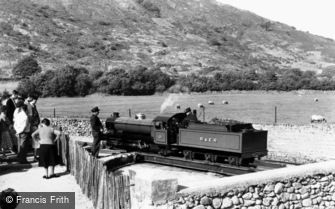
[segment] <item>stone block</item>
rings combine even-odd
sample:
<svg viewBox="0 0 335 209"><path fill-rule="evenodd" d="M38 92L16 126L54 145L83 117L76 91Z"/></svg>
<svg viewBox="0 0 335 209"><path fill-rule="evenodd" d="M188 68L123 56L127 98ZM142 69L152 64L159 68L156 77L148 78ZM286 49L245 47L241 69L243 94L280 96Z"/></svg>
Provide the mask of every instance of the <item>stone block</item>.
<svg viewBox="0 0 335 209"><path fill-rule="evenodd" d="M229 208L233 205L233 201L229 198L227 197L223 199L222 202L221 208ZM238 203L235 205L239 204L239 202L237 198Z"/></svg>
<svg viewBox="0 0 335 209"><path fill-rule="evenodd" d="M194 209L206 209L205 206L201 205L199 205L193 208Z"/></svg>
<svg viewBox="0 0 335 209"><path fill-rule="evenodd" d="M280 183L277 183L274 188L274 192L277 194L281 193L282 192L284 188L284 184Z"/></svg>
<svg viewBox="0 0 335 209"><path fill-rule="evenodd" d="M178 186L178 182L177 179L161 178L158 176L142 175L130 170L130 181L135 184L131 189L131 199L132 205L141 205L164 204L169 200L175 198Z"/></svg>
<svg viewBox="0 0 335 209"><path fill-rule="evenodd" d="M209 198L205 196L206 197L201 198L200 203L200 204L205 206L210 205L212 204L212 200Z"/></svg>
<svg viewBox="0 0 335 209"><path fill-rule="evenodd" d="M233 196L231 199L232 203L235 205L236 205L240 204L239 200L237 196Z"/></svg>
<svg viewBox="0 0 335 209"><path fill-rule="evenodd" d="M312 206L312 200L308 198L309 199L305 199L302 201L302 205L305 207L309 207Z"/></svg>
<svg viewBox="0 0 335 209"><path fill-rule="evenodd" d="M220 208L222 203L222 199L220 198L214 198L213 201L213 207L216 209Z"/></svg>
<svg viewBox="0 0 335 209"><path fill-rule="evenodd" d="M252 193L249 192L245 194L241 197L246 200L250 200L252 197L253 196Z"/></svg>

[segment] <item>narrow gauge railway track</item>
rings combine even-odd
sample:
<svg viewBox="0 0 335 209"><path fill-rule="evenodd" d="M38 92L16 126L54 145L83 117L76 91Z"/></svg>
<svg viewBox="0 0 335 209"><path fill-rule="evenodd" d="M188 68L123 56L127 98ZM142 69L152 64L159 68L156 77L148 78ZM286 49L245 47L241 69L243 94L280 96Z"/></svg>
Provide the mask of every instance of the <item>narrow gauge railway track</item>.
<svg viewBox="0 0 335 209"><path fill-rule="evenodd" d="M195 170L203 171L212 172L228 176L238 175L256 172L256 169L251 167L235 166L234 166L227 164L214 163L198 160L188 160L183 158L168 156L169 157L159 155L157 154L152 154L139 152L137 158L137 162L142 162L153 163L171 166L185 168Z"/></svg>
<svg viewBox="0 0 335 209"><path fill-rule="evenodd" d="M273 160L255 160L255 162L253 164L256 168L257 171L260 171L272 169L281 168L289 166L295 166L302 165L297 163L288 162Z"/></svg>
<svg viewBox="0 0 335 209"><path fill-rule="evenodd" d="M239 175L256 172L274 169L280 168L287 167L287 165L294 166L300 165L301 164L290 163L278 161L270 160L255 160L255 163L249 167L243 166L235 166L227 164L218 163L214 163L200 160L188 160L183 158L170 156L162 156L158 154L146 153L138 152L137 155L136 163L140 163L143 162L159 164L170 166L178 167L195 170L210 172L217 173L222 175L229 176Z"/></svg>
<svg viewBox="0 0 335 209"><path fill-rule="evenodd" d="M173 156L163 156L159 154L139 152L134 152L136 157L129 161L123 162L119 162L120 164L112 169L114 171L120 168L134 164L141 163L151 163L169 166L201 171L207 172L211 172L219 174L226 176L230 176L239 175L256 172L286 167L287 163L279 161L267 160L257 160L251 165L249 167L245 166L236 166L228 164L219 163L215 163L202 160L191 160L179 157ZM126 153L126 150L115 150L101 150L101 153L105 153L105 157L117 154ZM298 164L289 163L287 164L293 166Z"/></svg>

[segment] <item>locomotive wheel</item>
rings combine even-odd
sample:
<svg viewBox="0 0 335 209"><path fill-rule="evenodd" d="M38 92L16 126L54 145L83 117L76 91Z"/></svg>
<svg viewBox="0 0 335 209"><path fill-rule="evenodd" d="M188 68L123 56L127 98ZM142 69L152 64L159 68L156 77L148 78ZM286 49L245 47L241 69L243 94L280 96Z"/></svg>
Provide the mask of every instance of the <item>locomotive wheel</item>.
<svg viewBox="0 0 335 209"><path fill-rule="evenodd" d="M231 165L240 166L242 162L242 158L230 156L228 158L228 163Z"/></svg>
<svg viewBox="0 0 335 209"><path fill-rule="evenodd" d="M243 159L241 163L243 164L241 165L246 165L247 166L253 163L254 163L255 159L253 158L246 158L248 159Z"/></svg>
<svg viewBox="0 0 335 209"><path fill-rule="evenodd" d="M217 162L218 156L219 155L214 155L213 153L212 158L212 162Z"/></svg>
<svg viewBox="0 0 335 209"><path fill-rule="evenodd" d="M229 156L228 158L228 162L230 165L234 165L235 161L234 157Z"/></svg>
<svg viewBox="0 0 335 209"><path fill-rule="evenodd" d="M183 150L183 155L185 159L189 159L193 160L194 158L194 153L192 151L188 150Z"/></svg>
<svg viewBox="0 0 335 209"><path fill-rule="evenodd" d="M205 160L206 161L211 162L212 154L210 153L206 153L204 154Z"/></svg>
<svg viewBox="0 0 335 209"><path fill-rule="evenodd" d="M205 153L204 156L206 161L211 162L216 162L218 157L218 156L211 153Z"/></svg>
<svg viewBox="0 0 335 209"><path fill-rule="evenodd" d="M166 149L160 149L159 152L159 154L163 156L167 156L168 154L168 150Z"/></svg>

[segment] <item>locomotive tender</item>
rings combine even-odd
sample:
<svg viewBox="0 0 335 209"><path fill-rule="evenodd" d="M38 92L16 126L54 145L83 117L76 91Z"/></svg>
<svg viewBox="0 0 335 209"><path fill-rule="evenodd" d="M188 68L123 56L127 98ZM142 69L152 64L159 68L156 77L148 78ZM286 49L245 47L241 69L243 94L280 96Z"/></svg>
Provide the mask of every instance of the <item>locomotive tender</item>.
<svg viewBox="0 0 335 209"><path fill-rule="evenodd" d="M127 117L119 117L119 113L114 113L114 115L106 120L106 127L109 133L109 138L108 143L114 147L124 148L128 150L134 150L146 152L155 152L164 155L178 155L191 160L196 159L205 160L211 162L223 162L235 165L247 165L252 162L257 158L267 155L267 131L254 129L250 123L245 123L229 122L219 125L209 124L202 122L194 122L186 121L186 126L184 121L186 113L177 113L163 114L158 116L153 119L146 119L140 120Z"/></svg>

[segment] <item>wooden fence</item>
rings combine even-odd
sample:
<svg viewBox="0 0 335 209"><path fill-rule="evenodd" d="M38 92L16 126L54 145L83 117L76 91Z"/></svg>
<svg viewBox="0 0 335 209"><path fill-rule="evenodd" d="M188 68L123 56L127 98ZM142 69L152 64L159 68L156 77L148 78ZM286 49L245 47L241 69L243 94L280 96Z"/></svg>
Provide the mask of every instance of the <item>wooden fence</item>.
<svg viewBox="0 0 335 209"><path fill-rule="evenodd" d="M120 155L116 155L98 159L89 154L90 146L83 142L68 140L69 147L68 164L71 173L75 178L77 182L80 186L84 194L92 200L93 204L96 209L131 209L130 196L130 187L129 176L118 172L113 172L117 166L120 166L120 162L124 164L130 163L135 160L136 156L129 154L125 156Z"/></svg>

